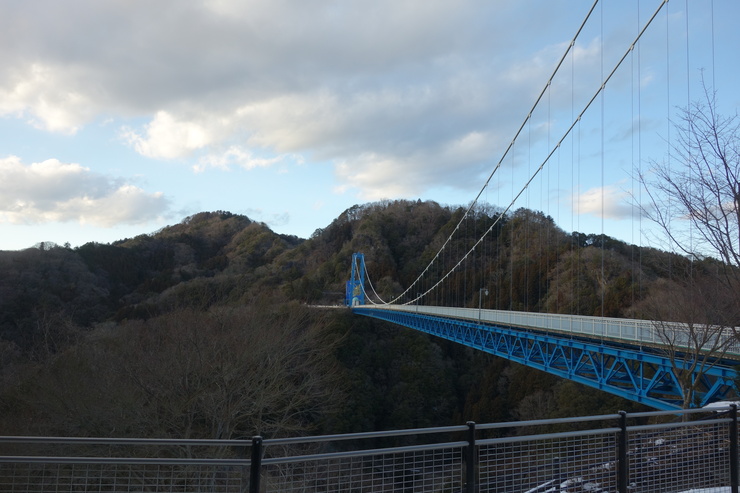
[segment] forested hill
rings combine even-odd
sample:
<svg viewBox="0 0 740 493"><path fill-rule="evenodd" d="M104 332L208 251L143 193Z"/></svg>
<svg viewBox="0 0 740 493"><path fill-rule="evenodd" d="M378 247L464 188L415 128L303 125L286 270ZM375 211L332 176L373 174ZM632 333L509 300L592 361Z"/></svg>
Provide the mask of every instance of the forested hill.
<svg viewBox="0 0 740 493"><path fill-rule="evenodd" d="M74 249L47 243L22 251L0 252L0 433L11 434L31 430L70 434L230 437L301 432L312 426L335 432L448 423L452 420L511 418L526 398L546 399L549 403L531 407L547 411L557 399L550 377L541 376L512 393L502 387L524 377L502 362L376 322L349 317L345 311L319 315L302 307L313 304L341 304L353 252L363 252L376 289L383 296L394 296L423 269L461 219L464 209L430 202L392 201L352 207L309 239L276 234L263 224L228 212L203 212L154 233L107 244L90 243ZM542 213L521 209L499 221L484 257L476 257L479 279L454 279L465 293L458 303L477 306L476 289L485 281L491 292L484 307L613 316L639 316L649 302L678 287L685 259L651 249L634 247L607 237L564 232ZM476 224L449 246L452 251L465 251L499 214L491 207L475 211ZM328 402L338 402L335 392L343 392L343 410L326 408ZM292 384L264 388L281 374ZM306 398L287 401L272 393L287 392ZM421 361L424 371L413 371L404 364ZM671 281L666 278L666 266L673 268ZM704 267L694 263L693 276Z"/></svg>
<svg viewBox="0 0 740 493"><path fill-rule="evenodd" d="M365 252L369 271L381 296L396 294L403 283L413 281L459 221L464 209L443 207L433 202L393 201L353 207L307 240L274 233L265 225L228 212L203 212L154 233L109 244L89 243L71 250L48 242L23 251L0 252L0 336L26 349L38 336L45 323L60 319L85 327L102 321L146 318L183 306L201 309L220 303L251 303L256 297L268 295L309 303L335 304L341 302L353 252ZM498 279L494 297L485 301L492 307L593 314L601 314L601 299L604 294L605 316L623 316L647 291L652 282L661 276L669 262L668 256L647 248L637 248L609 238L582 234L566 234L544 215L523 209L514 213L494 231L496 252L488 252L482 277ZM478 233L495 219L496 210L480 211ZM465 247L474 239L471 233L456 240ZM606 252L604 279L599 278L604 248ZM467 302L475 302L472 291ZM461 251L454 243L449 249ZM522 233L526 227L529 239Z"/></svg>

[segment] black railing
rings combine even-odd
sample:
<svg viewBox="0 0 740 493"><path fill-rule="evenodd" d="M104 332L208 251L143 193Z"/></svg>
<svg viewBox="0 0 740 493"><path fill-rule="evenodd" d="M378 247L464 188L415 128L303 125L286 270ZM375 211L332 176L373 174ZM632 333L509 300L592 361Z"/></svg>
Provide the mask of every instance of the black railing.
<svg viewBox="0 0 740 493"><path fill-rule="evenodd" d="M738 493L738 441L737 410L734 405L715 409L604 415L562 419L483 424L352 434L249 440L187 440L38 437L0 437L0 492L86 491L115 492L251 492L447 492L451 493L577 491L635 493L674 493L703 488Z"/></svg>

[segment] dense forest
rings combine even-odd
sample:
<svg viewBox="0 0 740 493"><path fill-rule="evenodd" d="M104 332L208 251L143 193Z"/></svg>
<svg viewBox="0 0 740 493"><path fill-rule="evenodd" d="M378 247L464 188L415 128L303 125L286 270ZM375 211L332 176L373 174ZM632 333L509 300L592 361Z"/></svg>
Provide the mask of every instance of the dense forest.
<svg viewBox="0 0 740 493"><path fill-rule="evenodd" d="M91 243L75 248L46 243L26 250L0 253L0 434L196 438L241 438L261 434L268 437L405 428L589 414L636 409L632 403L458 345L375 320L354 316L341 306L353 252L365 252L368 271L380 296L396 296L426 265L459 222L466 209L418 201L387 201L352 207L308 239L276 234L264 224L223 211L199 213L158 232L108 244ZM453 276L454 294L440 295L434 302L509 309L642 318L656 305L665 306L666 293L677 299L688 268L694 278L712 270L712 259L689 263L686 258L596 235L563 232L547 215L524 208L503 217L494 207L478 209L446 251L466 251L494 222L489 241L470 258L475 274ZM478 286L487 285L491 295L479 300Z"/></svg>

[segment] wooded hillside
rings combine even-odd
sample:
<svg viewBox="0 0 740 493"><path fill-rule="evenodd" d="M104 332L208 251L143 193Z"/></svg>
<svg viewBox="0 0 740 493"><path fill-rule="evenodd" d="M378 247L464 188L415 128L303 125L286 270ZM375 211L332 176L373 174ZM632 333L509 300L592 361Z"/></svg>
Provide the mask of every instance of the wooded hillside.
<svg viewBox="0 0 740 493"><path fill-rule="evenodd" d="M73 249L47 243L27 250L0 254L0 434L228 438L360 431L572 415L631 409L631 404L602 393L403 328L351 315L348 310L315 309L307 305L341 305L352 252L363 252L375 287L382 296L393 296L415 279L458 223L464 209L429 202L393 201L353 207L308 239L276 234L263 224L226 212L203 212L157 232L109 244L90 243ZM476 275L452 277L459 287L458 304L477 306L479 285L490 290L483 307L612 316L643 316L653 303L679 287L690 266L685 258L595 235L564 232L542 213L521 209L499 220L487 248L474 256ZM449 251L465 251L500 214L494 208L475 211L475 224L455 239ZM692 277L711 270L713 260L691 263Z"/></svg>

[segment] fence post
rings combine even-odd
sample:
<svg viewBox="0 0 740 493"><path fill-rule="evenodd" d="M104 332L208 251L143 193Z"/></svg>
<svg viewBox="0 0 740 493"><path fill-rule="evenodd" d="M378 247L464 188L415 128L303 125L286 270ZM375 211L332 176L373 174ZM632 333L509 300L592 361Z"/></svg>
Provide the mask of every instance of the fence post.
<svg viewBox="0 0 740 493"><path fill-rule="evenodd" d="M260 489L261 470L262 448L262 444L263 440L261 436L254 436L252 439L252 448L250 468L249 493L259 493Z"/></svg>
<svg viewBox="0 0 740 493"><path fill-rule="evenodd" d="M467 421L468 431L467 436L468 442L466 453L466 482L465 493L475 493L477 489L476 479L475 475L476 467L475 440L475 422L471 421Z"/></svg>
<svg viewBox="0 0 740 493"><path fill-rule="evenodd" d="M618 435L618 440L617 449L618 454L617 465L617 489L619 493L627 493L629 484L628 442L627 431L627 413L624 411L619 411L619 425L620 431Z"/></svg>
<svg viewBox="0 0 740 493"><path fill-rule="evenodd" d="M738 469L740 465L738 462L740 458L738 452L738 418L737 405L733 403L730 406L730 414L731 420L729 429L730 437L730 473L731 493L738 493L739 489L739 476Z"/></svg>

